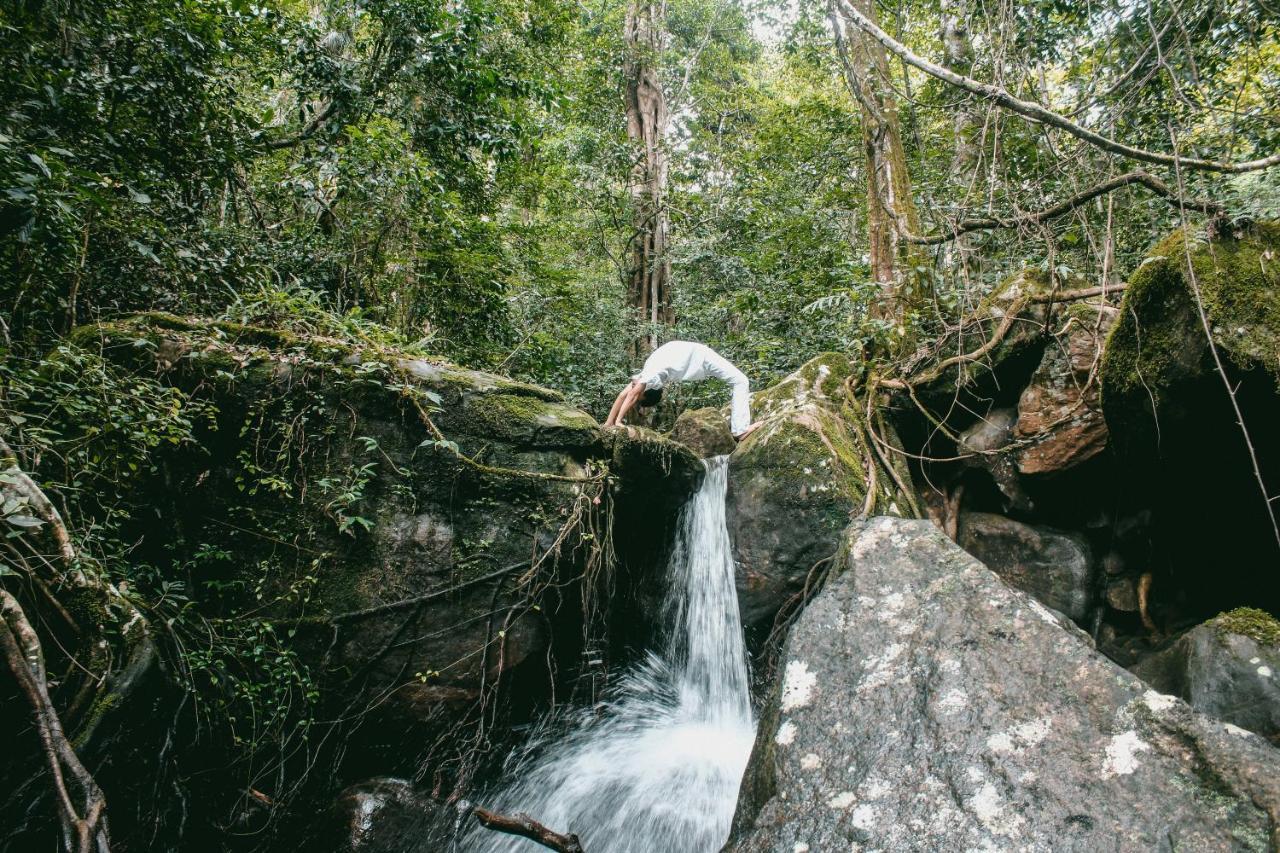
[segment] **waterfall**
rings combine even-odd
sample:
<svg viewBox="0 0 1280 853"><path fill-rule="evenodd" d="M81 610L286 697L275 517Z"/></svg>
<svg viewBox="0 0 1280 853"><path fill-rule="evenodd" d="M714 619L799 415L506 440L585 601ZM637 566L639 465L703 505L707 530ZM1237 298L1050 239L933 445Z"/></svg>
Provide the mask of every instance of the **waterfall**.
<svg viewBox="0 0 1280 853"><path fill-rule="evenodd" d="M725 513L727 456L707 461L707 474L701 489L684 510L669 569L661 647L625 674L600 707L583 713L558 735L550 735L534 750L538 758L511 769L513 782L485 805L506 814L524 812L555 831L577 833L588 853L697 853L718 851L728 836L741 778L754 740L746 662ZM481 829L472 832L464 842L465 850L498 853L532 853L546 848L516 837Z"/></svg>

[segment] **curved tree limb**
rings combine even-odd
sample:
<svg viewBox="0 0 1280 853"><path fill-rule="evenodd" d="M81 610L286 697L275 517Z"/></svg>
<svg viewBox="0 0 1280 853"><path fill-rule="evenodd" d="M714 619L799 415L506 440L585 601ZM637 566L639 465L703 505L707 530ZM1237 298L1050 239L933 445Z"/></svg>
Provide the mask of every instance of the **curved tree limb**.
<svg viewBox="0 0 1280 853"><path fill-rule="evenodd" d="M16 599L5 590L0 589L0 651L28 702L52 778L58 815L62 829L65 849L77 853L109 853L105 797L91 775L80 761L64 733L59 716L48 693L42 648L36 633Z"/></svg>
<svg viewBox="0 0 1280 853"><path fill-rule="evenodd" d="M1185 199L1164 182L1142 170L1134 170L1094 185L1048 208L1013 217L995 217L963 220L947 226L943 232L929 235L903 234L908 242L925 245L935 245L953 240L964 234L976 231L1040 224L1068 213L1094 199L1126 186L1136 184L1145 187L1163 198L1174 207L1193 210L1211 215L1224 213L1223 206L1206 199Z"/></svg>
<svg viewBox="0 0 1280 853"><path fill-rule="evenodd" d="M1234 163L1184 157L1173 154L1145 150L1108 138L1038 104L1018 99L999 86L976 80L924 59L889 35L847 0L835 0L846 18L909 65L947 83L1005 108L1031 121L1057 128L1089 144L1113 154L1159 165L1230 174L1237 174L1269 168L1280 164L1280 153L1254 160Z"/></svg>

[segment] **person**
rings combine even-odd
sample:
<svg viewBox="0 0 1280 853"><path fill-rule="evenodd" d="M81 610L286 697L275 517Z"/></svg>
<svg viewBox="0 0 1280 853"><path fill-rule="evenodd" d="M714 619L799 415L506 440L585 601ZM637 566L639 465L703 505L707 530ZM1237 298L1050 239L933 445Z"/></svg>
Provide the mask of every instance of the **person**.
<svg viewBox="0 0 1280 853"><path fill-rule="evenodd" d="M732 388L730 429L735 439L742 440L755 426L751 424L749 379L741 371L725 358L704 344L688 341L675 340L658 347L647 358L641 370L617 396L604 427L616 427L636 405L648 407L658 403L666 386L674 382L702 380L708 378L718 378L728 383Z"/></svg>

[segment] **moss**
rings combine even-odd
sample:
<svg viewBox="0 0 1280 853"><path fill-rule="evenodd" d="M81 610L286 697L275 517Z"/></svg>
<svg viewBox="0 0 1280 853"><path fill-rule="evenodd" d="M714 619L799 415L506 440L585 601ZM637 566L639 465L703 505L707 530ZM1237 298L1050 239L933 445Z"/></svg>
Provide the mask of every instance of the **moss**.
<svg viewBox="0 0 1280 853"><path fill-rule="evenodd" d="M770 388L757 392L752 397L753 415L757 418L769 416L791 406L799 406L812 399L834 400L840 398L842 386L853 373L853 365L847 355L835 352L824 352L807 362L794 372Z"/></svg>
<svg viewBox="0 0 1280 853"><path fill-rule="evenodd" d="M1177 230L1157 244L1129 279L1118 320L1107 339L1102 366L1102 406L1113 432L1133 431L1140 440L1147 438L1162 407L1176 398L1176 388L1205 374L1212 366L1188 271L1192 272L1217 346L1232 362L1243 368L1264 365L1280 378L1280 270L1280 223L1259 223L1244 231L1207 241L1193 226Z"/></svg>
<svg viewBox="0 0 1280 853"><path fill-rule="evenodd" d="M1220 637L1230 634L1244 635L1263 645L1280 646L1280 621L1264 611L1254 608L1242 607L1220 614L1210 622Z"/></svg>
<svg viewBox="0 0 1280 853"><path fill-rule="evenodd" d="M549 402L535 397L504 393L466 394L460 415L450 418L450 424L465 433L499 438L530 446L588 445L595 441L598 425L588 414L563 404Z"/></svg>

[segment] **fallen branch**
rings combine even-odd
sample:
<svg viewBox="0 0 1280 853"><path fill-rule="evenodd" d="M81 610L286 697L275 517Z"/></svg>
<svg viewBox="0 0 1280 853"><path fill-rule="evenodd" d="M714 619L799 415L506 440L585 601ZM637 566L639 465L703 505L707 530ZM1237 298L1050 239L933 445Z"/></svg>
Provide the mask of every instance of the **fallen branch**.
<svg viewBox="0 0 1280 853"><path fill-rule="evenodd" d="M836 0L846 18L909 65L947 83L1005 108L1031 121L1057 128L1085 142L1110 153L1158 165L1232 174L1256 171L1280 165L1280 153L1254 160L1232 163L1185 157L1142 149L1108 138L1038 104L1020 100L1001 87L976 80L924 59L890 36L847 0Z"/></svg>
<svg viewBox="0 0 1280 853"><path fill-rule="evenodd" d="M535 821L526 814L506 815L496 813L480 807L475 807L471 812L485 828L529 839L559 853L585 853L576 834L560 834Z"/></svg>
<svg viewBox="0 0 1280 853"><path fill-rule="evenodd" d="M1038 225L1068 213L1100 196L1108 194L1125 186L1137 184L1145 187L1163 198L1171 205L1180 209L1189 209L1210 215L1221 215L1224 211L1223 206L1206 199L1185 199L1162 181L1142 170L1136 170L1109 179L1045 209L1014 217L994 217L964 220L945 227L943 232L928 235L904 234L904 239L911 243L922 245L935 245L948 242L970 232L1003 228L1013 228L1024 225Z"/></svg>

